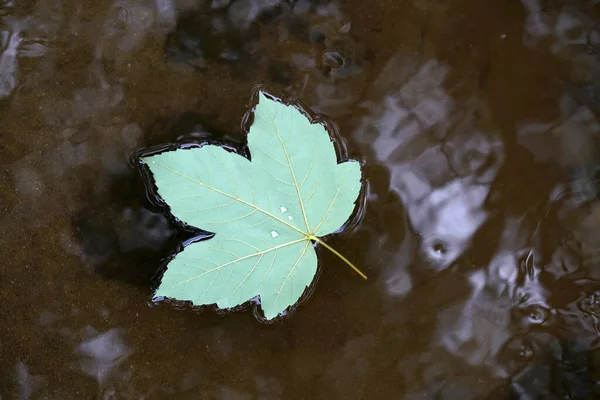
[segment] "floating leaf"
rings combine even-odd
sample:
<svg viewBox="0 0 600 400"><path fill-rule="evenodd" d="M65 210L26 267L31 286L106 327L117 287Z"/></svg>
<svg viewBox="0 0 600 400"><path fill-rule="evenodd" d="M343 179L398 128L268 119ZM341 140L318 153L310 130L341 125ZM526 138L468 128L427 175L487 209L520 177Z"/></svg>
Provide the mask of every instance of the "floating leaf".
<svg viewBox="0 0 600 400"><path fill-rule="evenodd" d="M297 302L316 274L318 261L312 242L319 243L335 253L364 277L349 261L318 238L337 231L352 214L361 186L361 174L359 162L351 161L338 164L334 147L324 125L312 122L295 107L271 99L261 92L247 139L252 161L214 145L171 151L143 158L153 174L160 195L170 207L172 215L188 224L216 234L211 239L190 244L170 262L155 296L191 301L195 305L215 304L221 308L231 308L259 296L265 317L270 320Z"/></svg>

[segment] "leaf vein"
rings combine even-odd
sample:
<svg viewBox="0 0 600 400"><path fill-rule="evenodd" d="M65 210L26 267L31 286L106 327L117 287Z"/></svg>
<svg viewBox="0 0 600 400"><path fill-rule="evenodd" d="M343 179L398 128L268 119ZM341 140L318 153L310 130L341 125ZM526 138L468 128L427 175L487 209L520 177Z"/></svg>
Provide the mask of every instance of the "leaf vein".
<svg viewBox="0 0 600 400"><path fill-rule="evenodd" d="M217 163L219 163L221 167L225 173L235 193L235 197L238 198L240 197L236 186L230 175L228 170L223 164L216 156L215 153L212 153L213 157Z"/></svg>
<svg viewBox="0 0 600 400"><path fill-rule="evenodd" d="M212 269L208 270L201 274L192 277L175 285L176 286L192 281L201 277L216 270L220 270L234 263L263 254L285 247L304 241L308 241L306 237L288 242L254 253L241 257L235 260L230 261L220 265ZM214 247L210 249L215 249Z"/></svg>
<svg viewBox="0 0 600 400"><path fill-rule="evenodd" d="M280 295L282 290L290 276L294 272L298 265L300 261L304 256L308 247L309 242L311 241L307 241L300 255L296 261L294 265L290 270L288 274L282 283L277 293L276 299L275 300L275 304Z"/></svg>
<svg viewBox="0 0 600 400"><path fill-rule="evenodd" d="M254 208L259 211L283 224L300 233L308 237L308 233L301 230L269 212L261 208L254 204L248 202L242 199L234 197L230 194L213 187L205 184L188 176L163 165L158 163L155 164L173 173L198 184L208 189L235 200L247 206Z"/></svg>
<svg viewBox="0 0 600 400"><path fill-rule="evenodd" d="M321 225L323 224L332 208L333 205L336 201L341 189L345 183L349 174L349 172L344 179L339 185L336 192L334 197L331 202L325 214L317 226L314 231L317 232Z"/></svg>
<svg viewBox="0 0 600 400"><path fill-rule="evenodd" d="M268 170L262 165L261 164L261 168L269 175L274 179L283 184L290 186L294 186L294 184L292 183L287 182L275 176Z"/></svg>
<svg viewBox="0 0 600 400"><path fill-rule="evenodd" d="M269 115L272 123L275 129L276 134L279 139L281 145L288 163L288 165L297 194L299 203L300 203L302 213L305 223L307 232L310 232L310 228L308 223L307 216L305 211L304 206L295 174L294 170L292 166L291 160L289 157L285 143L284 143L278 128L273 117L269 111Z"/></svg>
<svg viewBox="0 0 600 400"><path fill-rule="evenodd" d="M279 164L286 167L288 166L287 164L276 159L275 157L271 155L260 146L261 145L256 144L256 146L261 152L274 161Z"/></svg>
<svg viewBox="0 0 600 400"><path fill-rule="evenodd" d="M310 194L309 195L304 201L305 205L310 200L318 188L320 183L321 178L324 167L324 163L319 173L318 177Z"/></svg>
<svg viewBox="0 0 600 400"><path fill-rule="evenodd" d="M316 140L313 147L313 150L309 167L300 185L300 190L303 187L307 179L311 172L314 165L314 161L316 154L317 144Z"/></svg>
<svg viewBox="0 0 600 400"><path fill-rule="evenodd" d="M178 210L180 211L187 212L206 211L212 210L220 208L223 208L236 203L233 199L231 202L221 204L214 206L201 208L195 209L190 209ZM197 197L201 197L199 196L194 196Z"/></svg>
<svg viewBox="0 0 600 400"><path fill-rule="evenodd" d="M229 223L235 221L244 219L250 216L256 212L259 211L255 209L250 212L250 213L234 218L228 220L208 221L203 222L206 224L222 224Z"/></svg>
<svg viewBox="0 0 600 400"><path fill-rule="evenodd" d="M261 254L259 258L248 273L246 275L242 281L238 285L234 290L227 298L228 298L232 297L243 284L249 277L256 268L264 256L264 254Z"/></svg>
<svg viewBox="0 0 600 400"><path fill-rule="evenodd" d="M242 240L238 239L226 238L228 239L223 239L226 241L239 242L244 244L248 246L253 248L254 250L259 251L260 251L260 249Z"/></svg>

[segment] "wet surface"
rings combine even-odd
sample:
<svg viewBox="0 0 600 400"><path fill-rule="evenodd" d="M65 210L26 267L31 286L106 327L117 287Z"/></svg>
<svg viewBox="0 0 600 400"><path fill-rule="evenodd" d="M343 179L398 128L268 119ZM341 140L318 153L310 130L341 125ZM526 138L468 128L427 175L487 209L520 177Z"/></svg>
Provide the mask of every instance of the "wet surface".
<svg viewBox="0 0 600 400"><path fill-rule="evenodd" d="M506 399L591 399L600 397L600 256L600 207L598 203L600 170L600 5L599 1L534 0L426 2L296 0L127 0L88 2L41 0L34 2L0 1L0 246L4 257L0 267L0 398L13 399L97 398L112 399L301 399L305 398ZM336 120L350 157L364 160L366 201L360 225L327 240L370 276L365 282L334 256L318 248L321 270L313 295L287 319L268 325L257 322L250 310L222 315L149 302L163 261L195 232L179 230L148 198L142 179L129 160L138 149L192 137L244 146L240 125L254 84L263 84L269 92L293 97Z"/></svg>

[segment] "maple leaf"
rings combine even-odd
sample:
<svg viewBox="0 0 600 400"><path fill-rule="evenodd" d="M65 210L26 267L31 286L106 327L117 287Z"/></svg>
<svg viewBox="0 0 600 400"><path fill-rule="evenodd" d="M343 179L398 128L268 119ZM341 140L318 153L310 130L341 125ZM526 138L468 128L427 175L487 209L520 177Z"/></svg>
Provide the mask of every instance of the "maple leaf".
<svg viewBox="0 0 600 400"><path fill-rule="evenodd" d="M143 158L153 175L159 194L170 207L171 213L180 220L192 226L215 233L214 238L189 244L168 265L155 296L190 301L195 305L215 304L220 308L232 308L258 296L265 318L271 320L296 303L313 280L317 270L317 258L313 243L319 243L337 255L365 278L347 259L318 238L338 230L352 214L361 186L361 172L359 162L349 161L338 164L334 146L324 125L312 122L297 108L272 99L261 91L247 139L252 161L218 146L208 145L199 148L179 149Z"/></svg>

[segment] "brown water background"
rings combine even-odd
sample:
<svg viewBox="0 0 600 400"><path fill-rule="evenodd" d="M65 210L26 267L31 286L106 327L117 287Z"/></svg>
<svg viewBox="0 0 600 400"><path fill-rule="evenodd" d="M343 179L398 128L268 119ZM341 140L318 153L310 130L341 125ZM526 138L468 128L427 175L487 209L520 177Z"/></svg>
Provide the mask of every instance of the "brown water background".
<svg viewBox="0 0 600 400"><path fill-rule="evenodd" d="M600 291L600 209L598 198L600 83L600 1L539 0L370 0L210 0L22 1L0 0L0 299L0 399L599 399ZM362 223L327 240L370 276L365 282L333 255L318 248L321 272L312 297L286 318L271 325L259 323L250 310L220 315L209 310L198 312L150 302L160 263L194 233L179 230L147 199L145 185L129 159L137 150L186 137L244 146L241 121L256 83L275 95L291 96L336 121L350 157L364 162L366 204L357 213Z"/></svg>

